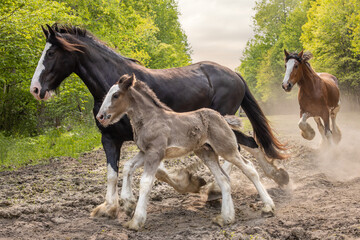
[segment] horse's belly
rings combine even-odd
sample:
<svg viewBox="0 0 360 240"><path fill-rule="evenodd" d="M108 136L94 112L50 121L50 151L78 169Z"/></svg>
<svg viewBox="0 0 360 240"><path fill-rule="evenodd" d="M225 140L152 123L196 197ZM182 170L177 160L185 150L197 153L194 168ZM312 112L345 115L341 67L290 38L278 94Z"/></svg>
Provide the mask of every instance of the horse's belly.
<svg viewBox="0 0 360 240"><path fill-rule="evenodd" d="M167 159L171 158L175 158L183 156L187 154L192 151L190 149L174 146L172 147L168 147L165 152L165 157L163 158Z"/></svg>

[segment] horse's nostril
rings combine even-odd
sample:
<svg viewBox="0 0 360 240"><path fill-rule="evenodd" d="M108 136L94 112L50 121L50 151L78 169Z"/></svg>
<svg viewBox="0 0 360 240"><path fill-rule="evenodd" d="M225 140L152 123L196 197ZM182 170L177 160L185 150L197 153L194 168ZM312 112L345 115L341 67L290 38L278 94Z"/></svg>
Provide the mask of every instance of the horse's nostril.
<svg viewBox="0 0 360 240"><path fill-rule="evenodd" d="M39 89L36 87L34 87L34 93L37 94L39 93Z"/></svg>
<svg viewBox="0 0 360 240"><path fill-rule="evenodd" d="M99 117L100 120L103 120L104 119L104 115L102 113Z"/></svg>

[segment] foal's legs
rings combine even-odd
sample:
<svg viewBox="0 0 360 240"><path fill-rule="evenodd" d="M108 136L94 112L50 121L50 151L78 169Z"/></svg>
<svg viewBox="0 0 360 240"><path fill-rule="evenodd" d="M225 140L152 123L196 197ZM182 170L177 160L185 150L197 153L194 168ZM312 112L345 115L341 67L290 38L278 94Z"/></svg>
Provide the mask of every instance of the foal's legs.
<svg viewBox="0 0 360 240"><path fill-rule="evenodd" d="M338 113L340 109L340 105L338 105L338 106L331 110L330 113L332 124L333 139L336 144L340 142L341 138L341 132L336 123L336 119L337 113Z"/></svg>
<svg viewBox="0 0 360 240"><path fill-rule="evenodd" d="M230 181L229 177L225 171L222 171L218 161L218 157L215 153L210 146L203 146L202 148L195 151L196 155L203 160L206 165L210 170L214 176L217 183L220 187L222 194L222 203L221 214L212 220L220 226L234 222L235 214L233 202L231 196L231 192ZM229 171L231 169L226 169Z"/></svg>
<svg viewBox="0 0 360 240"><path fill-rule="evenodd" d="M123 200L125 213L130 216L134 210L136 205L136 200L132 192L132 176L134 172L136 169L144 164L144 156L143 152L139 152L139 153L125 163L123 169L123 181L122 188L120 197Z"/></svg>
<svg viewBox="0 0 360 240"><path fill-rule="evenodd" d="M132 218L129 222L125 223L125 226L129 228L134 230L138 230L144 226L146 220L147 212L146 210L148 201L149 194L151 190L153 183L155 179L155 174L160 164L160 162L164 156L164 152L160 150L155 150L153 151L151 150L145 153L144 154L144 171L141 178L140 183L140 188L139 197L134 214Z"/></svg>
<svg viewBox="0 0 360 240"><path fill-rule="evenodd" d="M221 155L227 160L231 162L241 169L244 174L252 181L256 188L260 196L260 197L264 204L264 206L262 210L263 214L268 214L273 215L274 213L275 206L273 201L262 184L261 184L259 176L255 168L252 163L246 160L242 159L240 154L238 151L234 151L230 153L224 152Z"/></svg>
<svg viewBox="0 0 360 240"><path fill-rule="evenodd" d="M304 138L308 140L312 140L313 139L315 135L315 131L313 129L306 121L310 116L310 114L305 112L306 113L302 113L300 120L298 124L298 125L301 130L301 134L303 137Z"/></svg>

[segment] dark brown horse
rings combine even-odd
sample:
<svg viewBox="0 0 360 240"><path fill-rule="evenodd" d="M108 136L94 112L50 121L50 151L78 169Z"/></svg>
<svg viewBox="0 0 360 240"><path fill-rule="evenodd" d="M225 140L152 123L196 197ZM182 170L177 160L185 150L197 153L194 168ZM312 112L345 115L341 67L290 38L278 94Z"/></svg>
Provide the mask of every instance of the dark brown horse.
<svg viewBox="0 0 360 240"><path fill-rule="evenodd" d="M302 136L306 139L311 140L315 137L315 132L312 128L306 121L309 117L314 117L323 140L331 144L333 140L337 144L341 139L341 133L336 124L336 116L340 108L340 95L337 78L331 74L325 73L317 73L313 70L308 62L312 58L312 53L305 53L302 51L299 53L288 53L285 49L285 62L286 70L284 79L281 87L287 92L291 91L292 87L297 83L299 87L298 99L300 107L300 120L298 125L301 130ZM332 128L330 131L330 116L332 123ZM321 121L322 118L323 124Z"/></svg>

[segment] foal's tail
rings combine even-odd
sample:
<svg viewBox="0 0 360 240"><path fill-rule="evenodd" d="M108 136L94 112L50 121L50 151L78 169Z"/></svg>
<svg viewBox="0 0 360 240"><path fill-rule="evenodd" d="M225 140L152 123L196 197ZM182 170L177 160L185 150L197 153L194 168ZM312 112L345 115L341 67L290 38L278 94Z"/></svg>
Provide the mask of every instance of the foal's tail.
<svg viewBox="0 0 360 240"><path fill-rule="evenodd" d="M269 158L284 159L288 157L287 155L281 153L280 150L286 150L285 145L282 144L274 135L267 119L261 109L256 100L250 91L244 79L243 79L239 73L238 75L244 83L245 87L245 95L241 105L242 108L245 112L250 121L254 131L254 136L258 143L263 149L266 154Z"/></svg>

